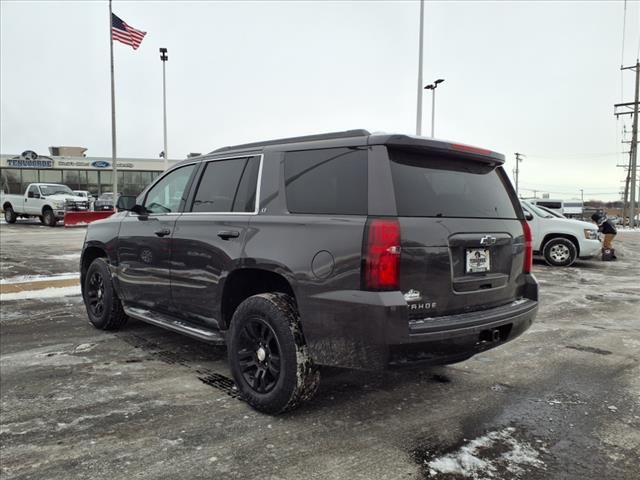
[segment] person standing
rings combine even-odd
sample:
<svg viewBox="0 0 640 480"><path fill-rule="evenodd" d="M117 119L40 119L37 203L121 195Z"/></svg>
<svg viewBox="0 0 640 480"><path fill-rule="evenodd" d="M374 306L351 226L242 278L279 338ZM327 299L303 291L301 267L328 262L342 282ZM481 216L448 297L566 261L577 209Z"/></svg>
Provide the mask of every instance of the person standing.
<svg viewBox="0 0 640 480"><path fill-rule="evenodd" d="M613 247L613 241L617 233L616 229L612 222L607 218L605 214L595 213L590 217L598 226L600 232L604 234L603 249L603 261L610 250L610 257L613 261L617 258L615 255L615 251Z"/></svg>

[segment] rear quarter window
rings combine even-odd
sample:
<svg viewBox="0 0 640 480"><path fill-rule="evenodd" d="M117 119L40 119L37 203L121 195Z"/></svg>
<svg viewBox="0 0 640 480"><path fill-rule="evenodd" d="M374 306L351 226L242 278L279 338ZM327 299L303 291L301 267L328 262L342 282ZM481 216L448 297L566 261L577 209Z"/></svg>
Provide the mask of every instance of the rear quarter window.
<svg viewBox="0 0 640 480"><path fill-rule="evenodd" d="M496 168L476 162L468 161L453 157L445 157L438 154L429 154L390 149L389 153L398 216L420 217L502 218L513 219L518 218L510 194L511 188L500 167Z"/></svg>
<svg viewBox="0 0 640 480"><path fill-rule="evenodd" d="M367 191L367 149L332 148L315 150L297 151L285 153L284 164L285 189L288 209L291 213L356 215L366 215L368 202Z"/></svg>

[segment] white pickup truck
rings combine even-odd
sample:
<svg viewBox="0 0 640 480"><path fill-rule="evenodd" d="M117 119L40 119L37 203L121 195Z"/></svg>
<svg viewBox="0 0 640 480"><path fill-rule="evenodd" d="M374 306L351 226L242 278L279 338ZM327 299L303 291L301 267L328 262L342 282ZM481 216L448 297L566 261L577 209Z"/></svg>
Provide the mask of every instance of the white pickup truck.
<svg viewBox="0 0 640 480"><path fill-rule="evenodd" d="M38 217L42 223L51 226L55 226L58 220L63 219L65 210L88 210L89 206L88 199L76 196L70 188L64 185L41 183L33 183L28 185L24 195L14 194L8 194L0 196L0 203L4 212L4 216L7 223L15 223L18 218Z"/></svg>
<svg viewBox="0 0 640 480"><path fill-rule="evenodd" d="M543 210L528 202L520 201L532 233L533 246L534 254L541 255L550 266L570 266L578 258L590 258L600 253L602 246L598 236L598 228L595 224L577 220L561 218Z"/></svg>

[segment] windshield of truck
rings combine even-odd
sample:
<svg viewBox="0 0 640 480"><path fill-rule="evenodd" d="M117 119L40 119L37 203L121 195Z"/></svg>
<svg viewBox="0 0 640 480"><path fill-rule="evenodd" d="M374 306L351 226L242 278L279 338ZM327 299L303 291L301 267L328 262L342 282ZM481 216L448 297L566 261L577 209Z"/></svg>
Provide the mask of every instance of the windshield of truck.
<svg viewBox="0 0 640 480"><path fill-rule="evenodd" d="M46 185L42 184L40 188L42 195L47 196L59 194L74 195L72 190L68 187L63 185L59 185L51 184Z"/></svg>
<svg viewBox="0 0 640 480"><path fill-rule="evenodd" d="M550 214L555 217L560 218L566 218L565 216L555 211L543 206L537 205L537 208L546 212Z"/></svg>
<svg viewBox="0 0 640 480"><path fill-rule="evenodd" d="M389 149L392 176L395 193L398 216L417 217L448 217L518 219L517 213L509 193L510 186L508 186L501 169L483 164L454 157L445 157L439 154L415 152L393 149Z"/></svg>
<svg viewBox="0 0 640 480"><path fill-rule="evenodd" d="M547 212L535 205L527 202L522 202L523 207L524 209L524 207L538 216L542 218L553 218L556 216L555 215Z"/></svg>

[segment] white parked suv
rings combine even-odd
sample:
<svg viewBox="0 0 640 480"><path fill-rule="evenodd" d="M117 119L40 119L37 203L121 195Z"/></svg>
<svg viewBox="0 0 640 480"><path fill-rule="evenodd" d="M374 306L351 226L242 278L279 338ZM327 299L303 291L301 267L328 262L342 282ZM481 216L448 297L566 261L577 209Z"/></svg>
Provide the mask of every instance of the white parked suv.
<svg viewBox="0 0 640 480"><path fill-rule="evenodd" d="M532 233L532 237L534 254L541 255L550 266L570 266L578 258L589 258L599 254L602 247L598 234L598 230L595 224L577 220L561 218L553 215L526 201L520 201Z"/></svg>

